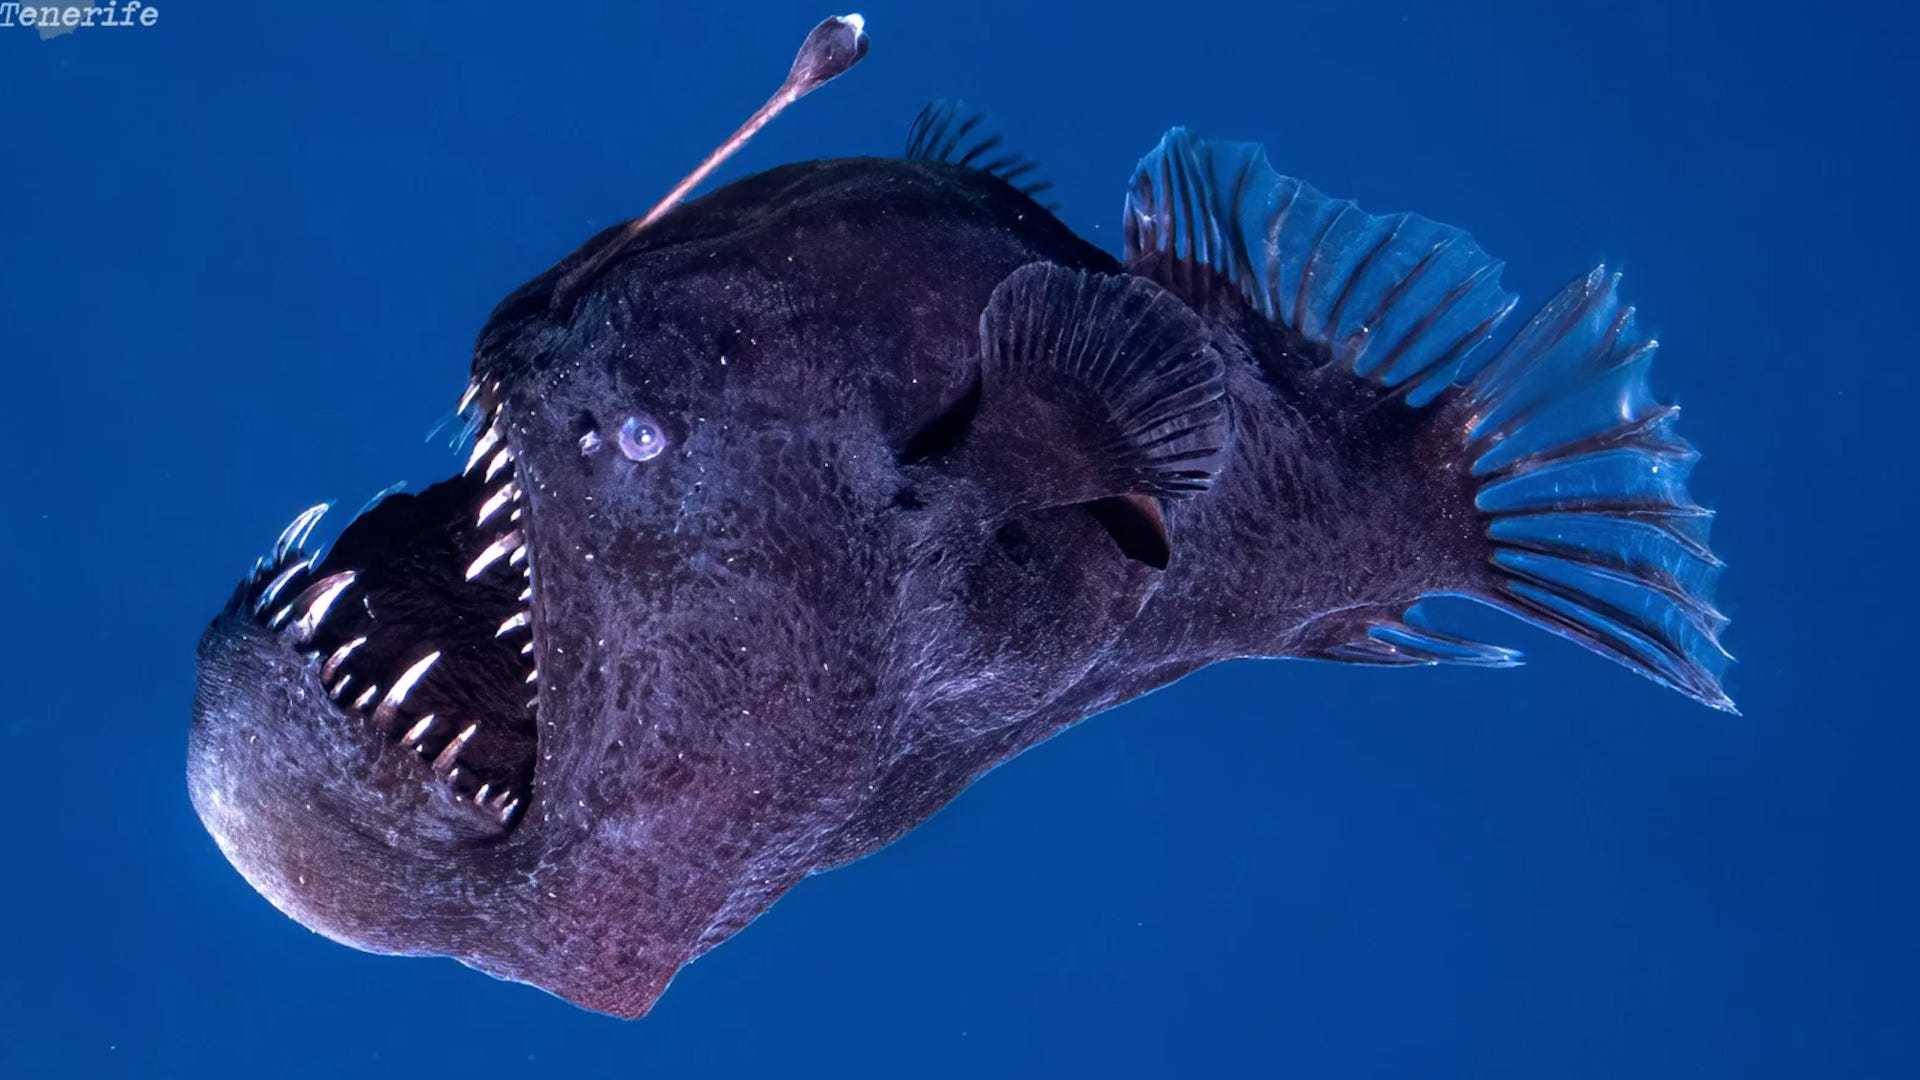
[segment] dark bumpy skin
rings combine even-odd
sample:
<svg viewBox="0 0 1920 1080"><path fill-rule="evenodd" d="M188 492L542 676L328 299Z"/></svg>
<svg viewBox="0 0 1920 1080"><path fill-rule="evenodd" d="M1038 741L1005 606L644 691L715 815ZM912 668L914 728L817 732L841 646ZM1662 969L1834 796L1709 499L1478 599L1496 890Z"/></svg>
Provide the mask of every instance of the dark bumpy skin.
<svg viewBox="0 0 1920 1080"><path fill-rule="evenodd" d="M1431 592L1470 589L1486 555L1469 485L1404 467L1435 425L1336 368L1313 364L1226 288L1199 303L1224 364L1231 445L1214 487L1192 498L1005 511L925 449L964 440L984 307L1008 274L1033 261L1114 274L1122 268L998 177L937 162L859 159L791 165L741 181L668 215L569 296L554 288L607 234L507 299L480 337L473 413L502 433L532 580L529 653L494 644L523 578L504 560L467 583L460 572L498 532L473 526L477 508L500 484L474 472L373 508L269 604L250 581L204 637L189 769L194 804L224 852L262 893L303 924L363 950L450 956L609 1014L642 1015L681 965L734 932L807 874L868 853L911 828L997 763L1063 728L1214 661L1244 655L1313 655L1354 636L1358 618ZM375 715L399 671L430 648L444 654L400 708ZM617 446L627 417L650 419L667 448L636 461ZM358 573L312 631L296 626L326 576ZM1140 530L1155 514L1165 522L1164 570ZM481 730L465 745L445 745L471 717ZM357 635L369 638L330 671L322 667ZM435 727L407 735L432 706Z"/></svg>

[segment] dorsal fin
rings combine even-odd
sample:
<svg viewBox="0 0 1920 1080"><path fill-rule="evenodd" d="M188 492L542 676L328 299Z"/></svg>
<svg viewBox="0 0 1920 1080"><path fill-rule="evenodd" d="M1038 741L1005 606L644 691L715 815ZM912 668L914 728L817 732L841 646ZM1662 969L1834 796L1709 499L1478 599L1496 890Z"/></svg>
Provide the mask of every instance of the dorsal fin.
<svg viewBox="0 0 1920 1080"><path fill-rule="evenodd" d="M972 109L964 101L941 99L927 103L916 117L911 126L904 155L909 160L935 161L977 169L1000 178L1030 197L1036 197L1053 186L1051 182L1034 176L1038 166L1032 159L1003 149L1004 138L993 130L984 112Z"/></svg>
<svg viewBox="0 0 1920 1080"><path fill-rule="evenodd" d="M1404 387L1414 405L1424 404L1448 384L1516 302L1498 283L1502 264L1491 258L1464 231L1409 213L1381 216L1364 213L1352 201L1332 199L1302 181L1275 173L1259 144L1202 141L1175 127L1141 163L1128 190L1125 212L1125 259L1186 296L1186 273L1199 266L1236 286L1248 302L1265 316L1326 351L1325 358L1387 387Z"/></svg>

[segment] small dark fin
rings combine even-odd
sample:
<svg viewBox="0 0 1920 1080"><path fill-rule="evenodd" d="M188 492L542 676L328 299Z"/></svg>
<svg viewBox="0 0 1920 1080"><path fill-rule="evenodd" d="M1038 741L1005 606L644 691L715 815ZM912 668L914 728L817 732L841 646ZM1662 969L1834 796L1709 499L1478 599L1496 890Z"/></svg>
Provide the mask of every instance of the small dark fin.
<svg viewBox="0 0 1920 1080"><path fill-rule="evenodd" d="M927 160L974 168L998 177L1030 197L1036 197L1053 187L1051 182L1034 176L1038 164L1022 155L1003 150L1003 137L992 130L985 113L971 109L962 101L941 99L928 103L916 117L911 126L904 155L908 160Z"/></svg>
<svg viewBox="0 0 1920 1080"><path fill-rule="evenodd" d="M1074 271L1048 263L1032 263L1016 271L997 286L981 318L980 396L973 422L950 463L955 472L980 480L1007 509L1076 504L1128 494L1179 498L1207 489L1221 465L1230 433L1221 360L1201 319L1176 297L1144 278Z"/></svg>
<svg viewBox="0 0 1920 1080"><path fill-rule="evenodd" d="M1302 351L1379 385L1460 439L1460 461L1479 482L1475 499L1488 539L1486 566L1464 567L1469 595L1574 641L1714 708L1733 710L1719 682L1730 659L1717 640L1727 621L1709 601L1721 565L1706 546L1711 514L1693 503L1684 485L1697 454L1673 429L1678 409L1653 402L1645 377L1656 342L1639 334L1611 276L1600 268L1567 288L1491 356L1475 356L1516 302L1497 282L1501 267L1463 232L1412 214L1373 216L1273 171L1258 145L1198 141L1176 128L1141 162L1127 196L1126 260L1198 303L1205 288L1227 281L1258 311L1290 332ZM1353 638L1315 654L1356 662L1512 664L1518 655L1455 637L1386 612L1355 627Z"/></svg>

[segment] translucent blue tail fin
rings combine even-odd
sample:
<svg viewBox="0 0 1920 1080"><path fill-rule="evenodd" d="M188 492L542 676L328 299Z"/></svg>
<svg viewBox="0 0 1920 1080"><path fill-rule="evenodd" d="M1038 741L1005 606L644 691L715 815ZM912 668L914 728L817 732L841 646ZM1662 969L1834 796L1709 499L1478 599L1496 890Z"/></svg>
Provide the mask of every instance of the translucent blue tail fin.
<svg viewBox="0 0 1920 1080"><path fill-rule="evenodd" d="M1205 143L1176 128L1141 162L1127 196L1127 263L1186 296L1225 281L1316 365L1337 365L1428 415L1459 444L1459 462L1478 483L1473 502L1484 524L1486 566L1463 568L1467 594L1581 644L1711 707L1733 710L1719 680L1730 660L1718 641L1727 620L1709 602L1721 564L1706 546L1711 514L1690 499L1685 484L1697 454L1674 430L1678 409L1654 402L1645 379L1656 343L1636 330L1633 310L1618 299L1618 277L1598 268L1560 293L1495 352L1484 349L1515 302L1499 285L1500 266L1460 230L1411 214L1376 216L1273 171L1257 144ZM1446 634L1405 610L1377 615L1355 638L1319 654L1352 662L1512 664L1518 654Z"/></svg>
<svg viewBox="0 0 1920 1080"><path fill-rule="evenodd" d="M1475 505L1488 516L1498 605L1613 658L1714 708L1733 709L1719 681L1730 659L1717 640L1728 620L1708 602L1722 564L1706 546L1711 513L1691 501L1685 483L1698 454L1674 429L1679 408L1654 402L1645 376L1658 343L1636 332L1633 309L1618 300L1618 276L1599 267L1554 298L1446 404L1464 414L1463 434L1479 486Z"/></svg>

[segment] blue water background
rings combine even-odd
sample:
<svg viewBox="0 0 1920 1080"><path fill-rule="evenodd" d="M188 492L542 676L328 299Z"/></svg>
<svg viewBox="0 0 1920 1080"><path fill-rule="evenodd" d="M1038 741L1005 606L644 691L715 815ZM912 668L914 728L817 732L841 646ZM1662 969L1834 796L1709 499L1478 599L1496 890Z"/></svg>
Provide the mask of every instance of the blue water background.
<svg viewBox="0 0 1920 1080"><path fill-rule="evenodd" d="M168 3L152 30L0 33L0 713L6 845L0 895L0 1075L187 1077L738 1075L932 1076L1909 1077L1920 1075L1915 569L1914 15L1895 5L1140 3L872 2L867 63L775 124L726 175L807 157L894 152L924 99L958 95L994 110L1011 144L1041 159L1070 225L1117 248L1122 184L1167 125L1268 144L1276 166L1376 210L1412 209L1471 228L1531 305L1604 256L1665 343L1653 379L1704 454L1694 493L1717 509L1739 718L1712 713L1564 643L1489 614L1468 625L1531 656L1521 671L1379 671L1252 661L1214 669L1090 723L999 770L920 830L872 859L804 884L736 939L684 972L647 1021L623 1025L441 961L377 959L326 942L275 913L226 865L191 813L181 775L197 633L251 559L301 506L446 473L448 452L421 437L459 393L472 336L495 300L604 225L641 211L768 93L818 3Z"/></svg>

